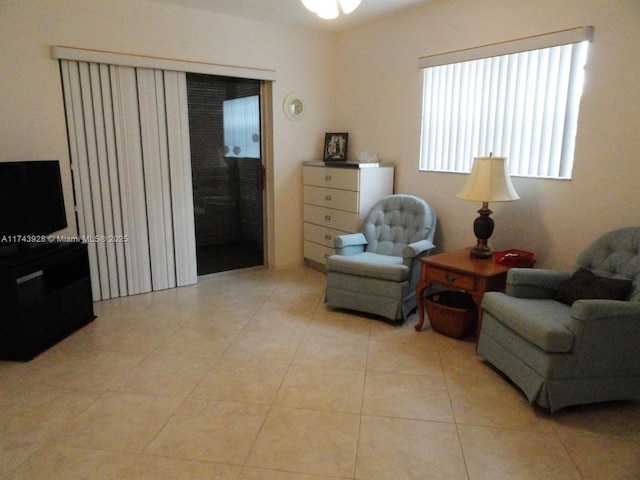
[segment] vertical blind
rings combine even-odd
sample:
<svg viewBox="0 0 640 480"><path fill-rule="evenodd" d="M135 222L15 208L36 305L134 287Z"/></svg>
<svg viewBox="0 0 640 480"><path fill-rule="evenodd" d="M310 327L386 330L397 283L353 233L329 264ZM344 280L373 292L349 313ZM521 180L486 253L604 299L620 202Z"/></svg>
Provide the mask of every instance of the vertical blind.
<svg viewBox="0 0 640 480"><path fill-rule="evenodd" d="M185 73L80 61L60 60L76 199L79 233L88 242L94 300L106 299L196 283L197 279Z"/></svg>
<svg viewBox="0 0 640 480"><path fill-rule="evenodd" d="M567 31L420 59L420 67L424 69L423 115L420 168L426 170L461 172L469 172L473 157L492 154L509 158L510 175L558 178L571 178L579 105L583 82L588 41L593 34L591 26Z"/></svg>

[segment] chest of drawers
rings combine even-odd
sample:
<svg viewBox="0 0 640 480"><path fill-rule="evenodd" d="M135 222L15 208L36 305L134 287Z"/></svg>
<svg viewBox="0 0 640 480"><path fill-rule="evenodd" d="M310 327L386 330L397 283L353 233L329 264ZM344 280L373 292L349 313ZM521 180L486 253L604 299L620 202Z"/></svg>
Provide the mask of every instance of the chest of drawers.
<svg viewBox="0 0 640 480"><path fill-rule="evenodd" d="M334 253L333 242L337 235L359 232L361 223L375 202L384 197L393 193L394 168L391 164L382 164L376 167L353 168L337 167L327 167L321 162L304 162L303 167L303 207L304 229L304 256L306 265L323 270L327 257Z"/></svg>

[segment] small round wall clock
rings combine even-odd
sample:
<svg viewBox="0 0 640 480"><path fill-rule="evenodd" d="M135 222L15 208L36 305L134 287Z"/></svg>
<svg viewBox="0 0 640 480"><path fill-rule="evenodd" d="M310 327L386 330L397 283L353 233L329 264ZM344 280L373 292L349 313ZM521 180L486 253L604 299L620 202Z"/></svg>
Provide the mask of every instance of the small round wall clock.
<svg viewBox="0 0 640 480"><path fill-rule="evenodd" d="M283 106L285 114L290 120L299 120L303 115L304 111L304 107L303 103L297 94L291 93L285 97Z"/></svg>

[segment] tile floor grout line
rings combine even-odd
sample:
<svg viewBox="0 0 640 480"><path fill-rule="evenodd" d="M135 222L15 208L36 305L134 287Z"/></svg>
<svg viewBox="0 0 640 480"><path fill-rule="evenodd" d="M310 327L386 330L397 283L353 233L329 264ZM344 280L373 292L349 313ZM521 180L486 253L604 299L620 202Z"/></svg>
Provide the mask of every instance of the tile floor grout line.
<svg viewBox="0 0 640 480"><path fill-rule="evenodd" d="M420 458L425 449L441 448L429 438L432 432L446 431L447 451L456 460L457 478L471 478L490 471L499 454L508 455L515 474L547 471L572 478L614 478L637 472L637 459L640 454L640 403L631 403L584 407L550 416L529 405L525 397L502 378L487 373L476 361L471 343L454 341L427 331L416 333L412 327L392 330L362 314L329 312L322 303L321 278L302 268L299 273L241 275L178 293L153 292L140 303L134 299L101 306L104 325L80 330L70 342L63 342L33 363L16 366L0 363L1 394L12 408L0 414L2 433L12 445L27 437L34 443L30 448L0 447L0 479L70 472L76 462L70 457L53 459L66 422L75 424L65 435L67 448L76 448L85 469L88 461L113 452L136 459L124 472L142 471L144 464L157 468L167 459L179 466L199 463L234 467L220 470L224 478L239 480L271 478L316 478L324 457L312 454L310 463L285 456L264 462L275 451L267 444L285 432L275 420L314 418L316 423L301 424L297 432L313 435L314 430L331 418L330 435L344 436L341 451L350 453L355 443L351 473L347 474L350 462L337 463L318 478L369 480L391 465L400 479L407 459L386 457L408 452L418 472L449 468L433 459ZM243 404L243 416L232 417L256 434L236 438L242 442L233 455L206 448L195 459L188 440L193 432L185 428L178 439L181 451L150 447L163 432L169 441L167 426L190 400ZM144 437L137 437L132 449L122 453L112 439L82 420L93 407L116 394L144 395L164 405L160 423L155 421ZM258 395L239 397L244 388L251 387L263 370L244 376L239 383L231 377L228 388L235 400L216 400L218 379L208 376L225 361L234 362L234 358L225 356L241 345L236 341L248 332L268 305L278 328L275 337L286 331L287 321L298 333L287 340L295 344L275 342L266 346L265 353L240 361L247 348L237 348L238 371L252 372L251 363L262 363L272 379ZM242 294L247 287L257 294L250 300L261 305L250 313L249 323L230 317L234 326L224 338L206 337L200 344L196 335L185 337L164 353L146 329L157 319L165 329L182 320L174 332L187 327L197 313L188 313L178 319L179 312L197 312L192 302L210 301L200 321L207 326L207 315L231 315L233 307L245 304ZM160 375L158 385L149 382L148 393L136 393L135 376L117 387L126 376L155 361L154 355L176 357L176 364L192 372L187 382ZM360 398L343 402L344 394L327 393L319 381L286 384L287 380L307 378L306 368L318 368L317 380L335 371L342 379L358 379L348 392L360 390ZM129 316L134 336L139 332L138 340L131 338L122 347L139 345L137 352L122 352L115 343L121 335L105 340L103 334L125 326L120 318ZM357 348L357 355L349 355L349 362L330 360L323 351L334 343L340 340L340 347L327 353L334 358ZM218 418L210 412L203 417L189 416L198 431L213 432L214 424L197 425L201 418ZM293 385L301 390L302 403L280 394ZM208 293L223 286L222 306ZM296 443L287 442L295 453L304 453L314 445L299 449ZM90 350L100 350L89 363L81 361ZM518 452L502 442L523 442ZM285 359L270 368L264 358ZM130 410L123 410L112 418L130 418ZM130 438L132 430L122 430L120 426L113 430ZM259 339L269 326L268 320L255 337ZM385 432L393 435L394 442L384 442ZM271 356L273 347L288 351ZM236 434L226 430L216 440ZM434 400L446 402L431 410ZM259 413L249 406L255 403L261 405ZM252 348L260 345L254 340L245 344ZM316 348L311 347L319 337L323 343ZM444 392L439 379L431 374L443 376ZM174 397L176 401L163 401L160 397ZM163 372L157 368L149 370L153 375ZM270 434L258 444L262 432ZM201 359L196 367L190 357ZM358 417L348 410L358 408ZM442 416L448 407L451 416ZM85 445L117 448L92 448ZM392 365L399 361L400 371ZM85 390L82 385L98 387ZM502 478L497 469L494 478ZM72 435L77 426L79 436Z"/></svg>
<svg viewBox="0 0 640 480"><path fill-rule="evenodd" d="M287 368L283 375L277 388L271 399L268 409L254 438L243 462L240 474L247 468L258 468L247 464L254 450L255 446L268 418L273 410L278 394L282 387L292 366L295 356L301 345L301 340L298 340L296 350L287 364ZM263 306L268 301L268 297L262 305ZM308 328L308 324L305 329L305 333ZM269 297L274 294L272 292ZM256 311L259 312L260 308Z"/></svg>

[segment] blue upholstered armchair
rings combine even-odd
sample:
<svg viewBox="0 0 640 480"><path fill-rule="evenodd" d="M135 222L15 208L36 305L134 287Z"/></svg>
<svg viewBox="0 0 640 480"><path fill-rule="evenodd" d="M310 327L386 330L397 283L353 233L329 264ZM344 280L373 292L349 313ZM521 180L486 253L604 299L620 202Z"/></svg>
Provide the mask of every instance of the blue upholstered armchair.
<svg viewBox="0 0 640 480"><path fill-rule="evenodd" d="M482 298L483 320L476 352L504 373L523 390L529 401L554 411L566 406L622 399L640 399L640 227L620 229L607 233L588 246L576 259L573 274L562 271L535 269L511 269L508 273L505 293L490 292Z"/></svg>
<svg viewBox="0 0 640 480"><path fill-rule="evenodd" d="M414 196L397 194L385 197L375 204L363 222L360 233L338 236L334 242L337 254L327 258L327 285L326 298L328 306L348 309L375 314L393 320L405 320L416 306L415 288L420 276L420 263L418 259L428 254L434 246L432 242L436 228L436 214L424 200Z"/></svg>

